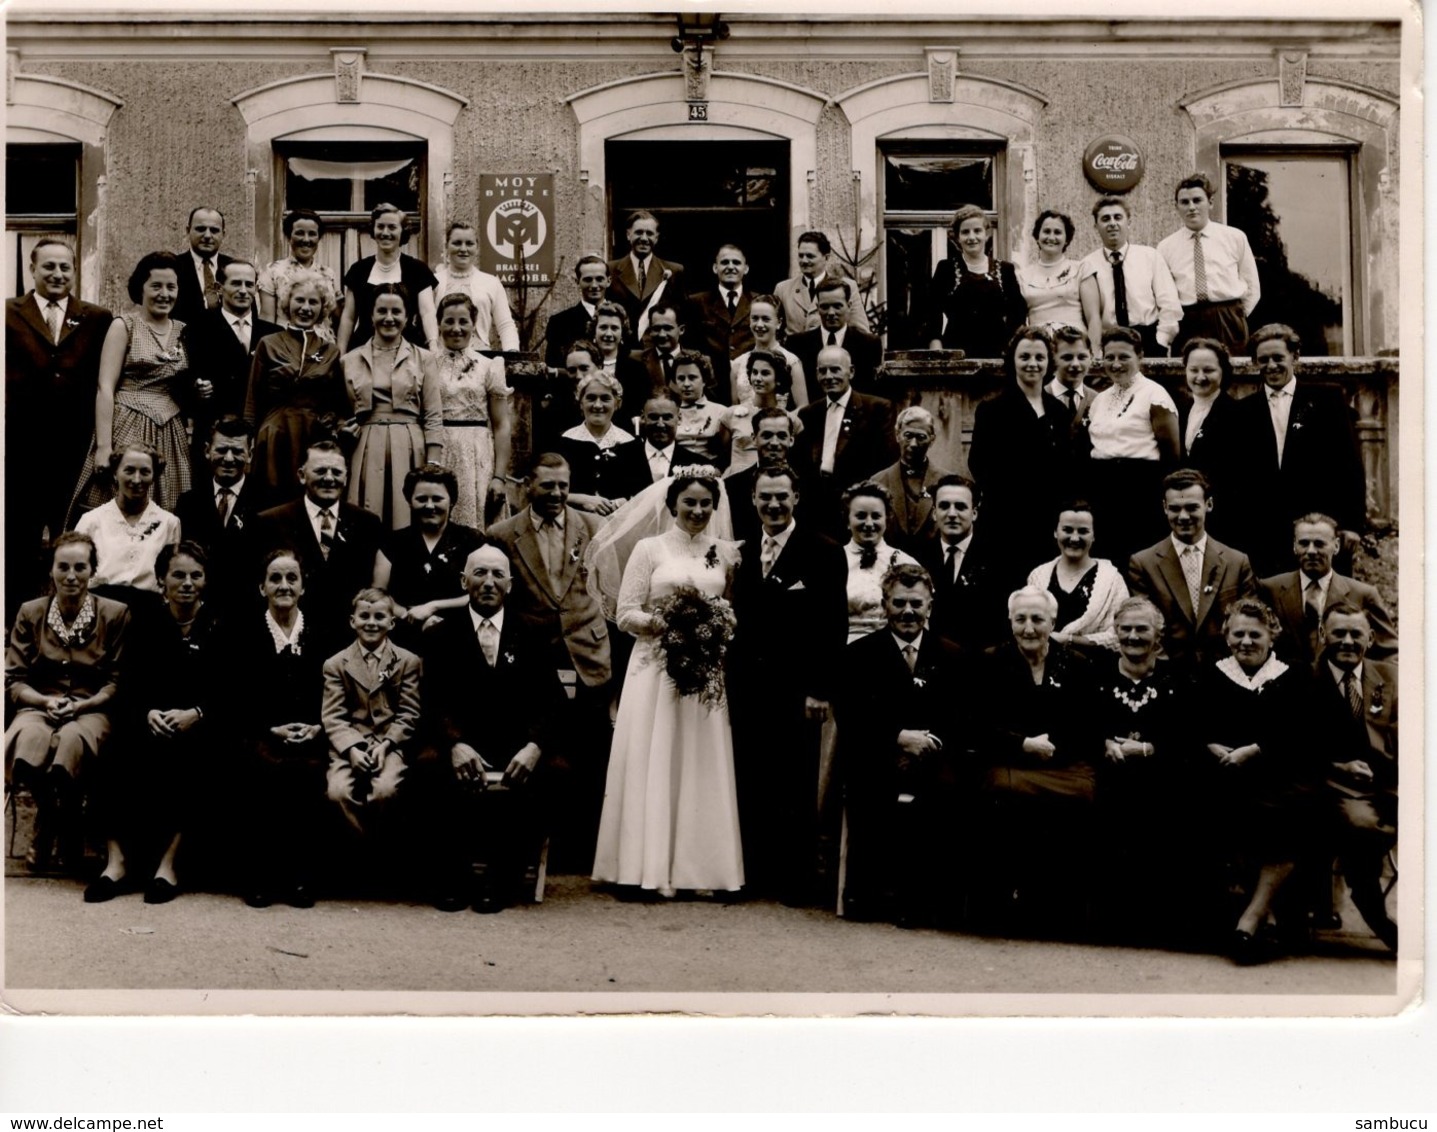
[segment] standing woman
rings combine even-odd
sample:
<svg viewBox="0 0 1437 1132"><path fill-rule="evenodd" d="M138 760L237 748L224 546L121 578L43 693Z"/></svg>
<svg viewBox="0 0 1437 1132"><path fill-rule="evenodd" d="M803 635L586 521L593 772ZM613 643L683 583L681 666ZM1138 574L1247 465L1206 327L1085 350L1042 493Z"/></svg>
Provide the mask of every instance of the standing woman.
<svg viewBox="0 0 1437 1132"><path fill-rule="evenodd" d="M999 357L1010 335L1026 321L1028 307L1012 263L997 259L989 254L988 220L984 210L974 205L964 205L956 211L951 228L951 240L961 254L940 261L935 269L930 296L929 349L963 350L968 357Z"/></svg>
<svg viewBox="0 0 1437 1132"><path fill-rule="evenodd" d="M323 433L333 434L349 411L336 344L321 332L335 308L336 300L330 279L319 271L301 270L288 275L284 314L287 329L260 339L254 354L244 413L246 422L257 429L251 471L263 485L257 504L260 510L287 502L302 494L297 474L309 443Z"/></svg>
<svg viewBox="0 0 1437 1132"><path fill-rule="evenodd" d="M1037 256L1017 268L1020 285L1027 306L1026 321L1031 325L1043 326L1051 331L1058 326L1088 326L1080 295L1078 261L1068 257L1067 252L1075 233L1074 222L1066 214L1049 209L1040 213L1032 230Z"/></svg>
<svg viewBox="0 0 1437 1132"><path fill-rule="evenodd" d="M1184 466L1196 468L1205 474L1213 488L1215 499L1224 499L1223 488L1231 484L1236 491L1242 486L1232 462L1240 445L1235 433L1233 418L1237 403L1228 391L1233 377L1232 363L1226 347L1215 338L1198 337L1187 340L1182 352L1186 385L1191 398L1178 402L1179 425Z"/></svg>
<svg viewBox="0 0 1437 1132"><path fill-rule="evenodd" d="M504 287L496 276L479 270L477 264L478 243L477 230L468 220L450 222L446 236L446 260L435 268L434 296L441 299L455 292L466 295L474 306L474 347L486 351L516 351L520 348L518 328L514 322Z"/></svg>
<svg viewBox="0 0 1437 1132"><path fill-rule="evenodd" d="M331 268L315 263L323 231L323 223L318 214L308 209L297 209L286 213L282 221L282 232L289 242L290 256L272 262L264 269L257 282L261 318L285 326L294 325L288 318L289 296L295 281L309 272L317 272L326 282L330 299L319 322L308 328L328 342L334 341L332 318L340 288Z"/></svg>
<svg viewBox="0 0 1437 1132"><path fill-rule="evenodd" d="M131 677L126 697L131 724L123 751L116 752L111 778L118 790L112 804L122 801L123 811L114 813L107 834L107 859L99 890L113 890L127 875L126 847L148 861L160 855L143 897L146 904L168 903L179 894L176 860L184 831L214 819L209 809L218 735L213 728L216 693L225 685L222 670L217 668L216 623L211 607L205 603L207 555L196 542L163 547L157 565L166 611L137 636L126 660Z"/></svg>
<svg viewBox="0 0 1437 1132"><path fill-rule="evenodd" d="M4 738L8 786L27 785L36 805L35 827L26 863L33 871L49 868L57 839L65 863L77 866L83 853L80 780L90 760L100 753L111 733L110 705L115 695L130 615L124 604L91 595L88 587L98 559L94 542L86 535L66 531L52 542L50 575L54 593L22 604L9 637L5 670L6 692L17 710Z"/></svg>
<svg viewBox="0 0 1437 1132"><path fill-rule="evenodd" d="M744 885L729 712L721 697L722 669L711 673L710 690L720 692L720 699L680 692L669 672L674 648L696 657L695 643L674 640L682 631L666 625L655 604L683 589L707 597L716 615L730 616L727 598L739 557L720 483L712 469L699 469L651 484L590 546L591 580L603 594L611 584L606 548L612 539L625 543L641 530L667 530L638 540L623 567L616 608L609 593L604 604L622 630L636 637L616 720L592 878L672 897L679 890L735 891Z"/></svg>
<svg viewBox="0 0 1437 1132"><path fill-rule="evenodd" d="M797 412L789 407L791 389L789 383L791 373L780 353L756 348L744 354L744 373L736 379L747 387L747 398L736 401L723 412L722 423L731 436L731 449L726 476L756 465L758 460L753 424L756 414L764 409L777 408L784 410L790 419L792 435L797 436L802 427ZM738 361L734 360L734 374L738 374Z"/></svg>
<svg viewBox="0 0 1437 1132"><path fill-rule="evenodd" d="M1048 556L1051 545L1051 520L1071 487L1072 423L1066 406L1044 388L1055 368L1051 337L1044 328L1023 326L1014 335L1004 355L1005 384L998 395L977 405L968 465L982 492L982 529L996 547L1005 548L1007 561L1002 565L1004 586L1014 584Z"/></svg>
<svg viewBox="0 0 1437 1132"><path fill-rule="evenodd" d="M183 341L184 323L169 317L178 297L180 261L170 253L152 252L141 259L127 281L128 295L140 310L114 319L102 348L95 408L95 437L72 502L67 527L84 510L94 509L113 494L106 474L113 451L129 442L149 445L161 454L166 469L153 486L158 505L170 511L191 484L187 434L180 406L193 382Z"/></svg>
<svg viewBox="0 0 1437 1132"><path fill-rule="evenodd" d="M1126 564L1132 554L1162 539L1167 525L1157 501L1162 499L1161 477L1176 466L1180 449L1177 409L1166 388L1139 372L1143 356L1141 334L1128 327L1114 327L1104 332L1101 340L1104 366L1113 384L1091 399L1086 418L1091 447L1089 472L1094 502L1104 523L1100 548L1111 562Z"/></svg>
<svg viewBox="0 0 1437 1132"><path fill-rule="evenodd" d="M438 334L435 307L435 276L420 259L400 253L407 237L404 231L405 213L391 204L380 204L371 211L371 230L377 254L357 260L344 274L344 304L337 339L340 352L345 353L367 342L376 330L371 319L374 297L379 287L401 285L412 300L408 307L403 336L416 346L438 346Z"/></svg>
<svg viewBox="0 0 1437 1132"><path fill-rule="evenodd" d="M411 299L402 284L381 284L373 289L371 311L374 336L341 358L345 384L357 437L350 463L349 502L379 516L390 531L409 525L409 507L402 490L408 472L423 463L440 463L444 449L443 402L435 355L403 338Z"/></svg>
<svg viewBox="0 0 1437 1132"><path fill-rule="evenodd" d="M442 402L445 464L454 472L456 493L453 503L454 521L481 531L486 525L487 506L492 496L496 502L504 497L511 464L511 390L505 383L505 364L503 358L483 356L476 347L474 336L475 305L466 293L449 292L439 301L438 316L443 350L438 354L436 370Z"/></svg>
<svg viewBox="0 0 1437 1132"><path fill-rule="evenodd" d="M891 499L883 487L870 481L849 487L842 495L842 507L850 538L843 547L848 565L847 583L848 611L848 643L886 626L882 581L888 571L900 565L917 565L916 559L905 552L890 546L885 539L891 508Z"/></svg>
<svg viewBox="0 0 1437 1132"><path fill-rule="evenodd" d="M787 383L788 390L782 407L795 410L810 402L803 365L798 356L781 345L778 340L782 332L783 305L772 294L758 294L751 297L749 322L754 341L753 351L765 351L780 356L787 368ZM746 352L732 359L730 370L732 378L731 404L752 403L752 390L749 386L747 364L750 354Z"/></svg>
<svg viewBox="0 0 1437 1132"><path fill-rule="evenodd" d="M635 418L642 413L644 404L654 392L654 384L645 365L624 348L631 336L627 313L622 304L610 301L603 301L596 305L594 314L588 325L589 340L598 347L602 372L618 381L622 394L622 403L629 407L631 417Z"/></svg>

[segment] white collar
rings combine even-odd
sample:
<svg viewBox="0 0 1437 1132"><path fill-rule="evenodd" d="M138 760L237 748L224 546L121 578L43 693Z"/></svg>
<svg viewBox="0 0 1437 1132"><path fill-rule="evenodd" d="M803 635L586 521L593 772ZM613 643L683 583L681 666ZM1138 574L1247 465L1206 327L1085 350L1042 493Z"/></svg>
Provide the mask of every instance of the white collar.
<svg viewBox="0 0 1437 1132"><path fill-rule="evenodd" d="M970 527L969 533L955 544L946 542L942 537L942 533L940 531L940 544L946 555L947 550L951 547L956 546L959 551L966 557L974 532Z"/></svg>
<svg viewBox="0 0 1437 1132"><path fill-rule="evenodd" d="M504 618L504 608L502 607L491 616L486 617L474 609L473 605L469 603L466 607L469 613L476 637L483 621L489 620L502 637Z"/></svg>
<svg viewBox="0 0 1437 1132"><path fill-rule="evenodd" d="M302 499L312 526L317 526L320 521L320 510L326 510L330 511L337 525L339 517L340 501L334 503L322 508L312 500L306 493Z"/></svg>
<svg viewBox="0 0 1437 1132"><path fill-rule="evenodd" d="M726 303L730 292L734 295L735 299L741 299L744 293L744 288L742 283L736 285L731 289L725 284L719 283L718 288L719 293Z"/></svg>
<svg viewBox="0 0 1437 1132"><path fill-rule="evenodd" d="M1329 594L1331 582L1335 572L1330 569L1322 578L1312 579L1299 570L1300 591L1305 594L1313 581L1317 582L1320 591L1325 597Z"/></svg>
<svg viewBox="0 0 1437 1132"><path fill-rule="evenodd" d="M287 636L274 618L270 610L266 607L265 614L265 620L277 654L291 647L297 655L301 655L301 647L300 643L304 628L304 615L302 610L296 610L295 620L291 633Z"/></svg>
<svg viewBox="0 0 1437 1132"><path fill-rule="evenodd" d="M67 313L69 298L68 294L57 300L53 300L40 296L37 291L32 291L37 308L43 315L52 304L59 306L62 317Z"/></svg>
<svg viewBox="0 0 1437 1132"><path fill-rule="evenodd" d="M1175 535L1170 535L1170 541L1180 559L1189 545L1196 547L1199 553L1200 558L1205 558L1206 546L1208 541L1208 537L1205 533L1196 543L1190 544L1186 544L1179 541Z"/></svg>
<svg viewBox="0 0 1437 1132"><path fill-rule="evenodd" d="M581 299L580 304L590 317L592 319L596 310L596 305Z"/></svg>
<svg viewBox="0 0 1437 1132"><path fill-rule="evenodd" d="M1297 380L1295 376L1288 380L1288 382L1279 389L1275 389L1269 386L1265 386L1265 391L1269 399L1272 400L1282 396L1292 396L1295 390Z"/></svg>
<svg viewBox="0 0 1437 1132"><path fill-rule="evenodd" d="M237 499L244 486L246 477L242 477L233 485L229 489ZM223 485L212 479L212 495L217 497L223 489Z"/></svg>
<svg viewBox="0 0 1437 1132"><path fill-rule="evenodd" d="M1340 686L1347 672L1328 660L1328 667L1332 675L1335 682ZM1352 671L1352 675L1355 677L1357 685L1361 687L1363 679L1363 675L1364 663L1359 663Z"/></svg>
<svg viewBox="0 0 1437 1132"><path fill-rule="evenodd" d="M531 523L536 531L540 530L545 523L550 521L539 515L530 508L530 517ZM566 509L561 509L558 515L554 518L553 523L555 527L561 531L565 529L565 525Z"/></svg>
<svg viewBox="0 0 1437 1132"><path fill-rule="evenodd" d="M1103 258L1111 264L1113 254L1117 254L1121 261L1125 261L1130 247L1130 243L1125 243L1120 247L1115 249L1111 249L1104 245L1099 249Z"/></svg>
<svg viewBox="0 0 1437 1132"><path fill-rule="evenodd" d="M837 401L829 399L825 393L826 407L830 408L836 405L846 410L851 401L853 391L851 385Z"/></svg>
<svg viewBox="0 0 1437 1132"><path fill-rule="evenodd" d="M661 448L652 445L648 440L644 440L645 449L647 458L651 460L658 456L662 456L671 460L675 454L676 446L676 440L670 443L667 447Z"/></svg>
<svg viewBox="0 0 1437 1132"><path fill-rule="evenodd" d="M1249 677L1235 658L1230 656L1218 662L1217 669L1235 683L1255 692L1288 670L1288 665L1277 659L1276 655L1272 653L1259 669Z"/></svg>
<svg viewBox="0 0 1437 1132"><path fill-rule="evenodd" d="M233 329L242 320L246 321L249 325L253 326L253 311L247 312L241 316L237 316L232 313L225 307L221 305L220 309L225 319Z"/></svg>
<svg viewBox="0 0 1437 1132"><path fill-rule="evenodd" d="M786 543L791 537L796 527L796 520L791 517L788 524L783 530L776 534L770 536L765 530L762 537L766 539L770 538L776 543L780 551L786 547Z"/></svg>
<svg viewBox="0 0 1437 1132"><path fill-rule="evenodd" d="M218 267L218 251L208 260L201 256L191 248L190 255L197 271L202 272L204 264L208 262L211 266L211 270L217 273Z"/></svg>
<svg viewBox="0 0 1437 1132"><path fill-rule="evenodd" d="M923 634L922 632L915 638L911 641L904 641L895 634L892 634L890 629L891 635L898 646L901 653L906 648L911 646L915 651L915 655L921 648Z"/></svg>

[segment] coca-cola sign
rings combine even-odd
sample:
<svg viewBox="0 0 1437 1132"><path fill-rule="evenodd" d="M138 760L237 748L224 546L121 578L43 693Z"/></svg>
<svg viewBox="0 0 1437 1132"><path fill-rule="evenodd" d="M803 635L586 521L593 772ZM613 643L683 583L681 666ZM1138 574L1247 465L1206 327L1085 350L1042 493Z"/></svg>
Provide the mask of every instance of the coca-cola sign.
<svg viewBox="0 0 1437 1132"><path fill-rule="evenodd" d="M1127 192L1139 184L1145 172L1144 158L1136 143L1131 138L1121 135L1105 135L1092 142L1085 151L1082 168L1089 182L1100 192Z"/></svg>

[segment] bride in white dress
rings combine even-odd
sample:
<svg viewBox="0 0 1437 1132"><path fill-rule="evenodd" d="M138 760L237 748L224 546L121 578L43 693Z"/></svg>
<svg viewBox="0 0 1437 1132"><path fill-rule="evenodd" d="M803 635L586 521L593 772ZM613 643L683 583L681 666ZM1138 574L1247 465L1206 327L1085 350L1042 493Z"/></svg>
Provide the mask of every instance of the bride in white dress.
<svg viewBox="0 0 1437 1132"><path fill-rule="evenodd" d="M691 468L638 494L613 516L589 552L590 584L620 628L638 638L625 676L609 764L593 876L594 880L638 887L671 896L678 890L735 891L744 884L729 715L726 704L710 708L696 695L680 695L666 670L653 603L687 586L711 598L724 599L739 558L717 470ZM616 573L623 577L615 598L612 587Z"/></svg>

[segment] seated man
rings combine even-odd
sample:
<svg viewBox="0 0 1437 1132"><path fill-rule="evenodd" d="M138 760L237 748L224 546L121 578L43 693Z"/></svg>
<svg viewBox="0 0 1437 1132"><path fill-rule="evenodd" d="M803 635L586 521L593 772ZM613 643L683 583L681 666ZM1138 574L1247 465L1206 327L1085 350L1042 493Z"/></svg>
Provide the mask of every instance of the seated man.
<svg viewBox="0 0 1437 1132"><path fill-rule="evenodd" d="M543 775L540 765L565 707L564 693L542 642L526 634L518 618L505 618L505 602L512 584L510 559L501 545L487 541L468 555L461 580L470 603L462 610L452 610L422 634L428 676L424 701L432 730L433 747L424 754L434 804L430 814L437 840L440 911L456 911L468 905L480 913L496 913L512 901L525 867L539 854L543 833L539 801ZM468 879L475 861L488 866L472 884Z"/></svg>
<svg viewBox="0 0 1437 1132"><path fill-rule="evenodd" d="M1284 630L1275 645L1280 658L1311 668L1320 653L1320 625L1325 607L1340 603L1353 604L1366 613L1373 635L1368 654L1372 660L1396 660L1397 636L1376 588L1336 573L1332 564L1340 546L1337 520L1315 511L1297 519L1293 525L1293 550L1299 569L1259 580L1258 595L1275 610Z"/></svg>
<svg viewBox="0 0 1437 1132"><path fill-rule="evenodd" d="M394 621L393 601L385 591L372 587L359 591L353 599L350 623L357 639L346 650L328 658L323 667L322 723L331 750L326 795L341 808L347 820L361 832L397 793L419 718L421 662L416 655L393 645L388 638Z"/></svg>
<svg viewBox="0 0 1437 1132"><path fill-rule="evenodd" d="M1397 927L1387 913L1381 883L1384 858L1396 842L1398 751L1398 672L1394 665L1371 659L1373 632L1371 617L1355 604L1332 602L1324 610L1321 631L1323 650L1316 667L1316 705L1320 714L1317 732L1331 739L1331 766L1325 792L1336 850L1355 905L1373 932L1395 953L1397 949Z"/></svg>
<svg viewBox="0 0 1437 1132"><path fill-rule="evenodd" d="M861 921L892 917L901 927L919 926L948 909L940 897L957 871L957 847L952 844L959 756L965 740L962 713L954 710L954 697L964 684L958 648L925 630L933 592L931 579L923 568L910 564L893 567L883 578L884 605L888 626L850 643L842 659L835 701L845 777L844 792L848 823L847 873L843 899L845 917Z"/></svg>

